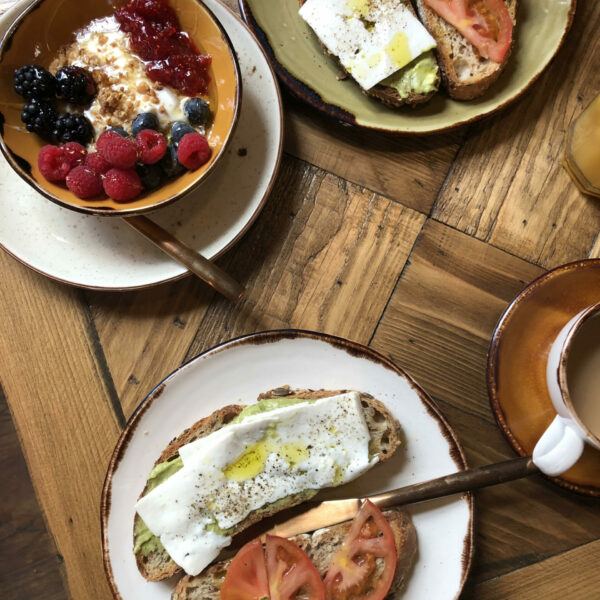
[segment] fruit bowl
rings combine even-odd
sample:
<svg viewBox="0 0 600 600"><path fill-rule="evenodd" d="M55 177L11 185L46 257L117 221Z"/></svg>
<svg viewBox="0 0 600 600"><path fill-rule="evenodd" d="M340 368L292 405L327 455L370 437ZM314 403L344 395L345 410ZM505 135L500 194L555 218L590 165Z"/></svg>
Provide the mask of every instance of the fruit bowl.
<svg viewBox="0 0 600 600"><path fill-rule="evenodd" d="M94 20L113 15L115 9L128 3L124 0L114 3L107 0L34 0L16 17L0 41L0 148L14 171L41 194L61 206L89 214L123 216L145 213L175 201L188 193L203 181L215 167L222 156L235 127L239 113L241 90L241 77L235 52L226 33L211 11L200 0L169 0L183 31L187 33L202 54L211 56L207 97L210 101L211 121L205 132L212 153L207 162L194 170L187 170L175 178L168 179L157 188L142 192L140 196L127 202L114 200L103 195L88 200L79 198L61 182L54 183L43 176L38 165L38 156L42 147L50 143L59 144L27 130L21 118L25 103L30 102L15 91L14 72L24 65L39 65L47 70L62 49L75 41L75 34Z"/></svg>

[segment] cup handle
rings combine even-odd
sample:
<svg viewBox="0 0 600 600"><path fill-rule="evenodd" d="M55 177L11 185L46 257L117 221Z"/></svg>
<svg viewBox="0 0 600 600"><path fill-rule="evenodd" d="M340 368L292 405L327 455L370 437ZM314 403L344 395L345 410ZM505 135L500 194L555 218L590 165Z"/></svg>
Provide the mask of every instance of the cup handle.
<svg viewBox="0 0 600 600"><path fill-rule="evenodd" d="M565 472L575 464L583 452L584 442L569 420L558 415L544 433L536 445L533 452L533 463L545 474L551 476L557 476Z"/></svg>

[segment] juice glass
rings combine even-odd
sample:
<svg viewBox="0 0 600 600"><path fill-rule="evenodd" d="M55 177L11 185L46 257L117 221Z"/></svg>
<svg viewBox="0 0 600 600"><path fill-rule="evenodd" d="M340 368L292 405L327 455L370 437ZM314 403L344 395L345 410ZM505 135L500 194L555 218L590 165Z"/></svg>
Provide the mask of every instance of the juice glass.
<svg viewBox="0 0 600 600"><path fill-rule="evenodd" d="M584 193L600 197L600 95L598 95L580 116L573 122L568 131L567 142L564 159L564 165L567 170L580 190Z"/></svg>

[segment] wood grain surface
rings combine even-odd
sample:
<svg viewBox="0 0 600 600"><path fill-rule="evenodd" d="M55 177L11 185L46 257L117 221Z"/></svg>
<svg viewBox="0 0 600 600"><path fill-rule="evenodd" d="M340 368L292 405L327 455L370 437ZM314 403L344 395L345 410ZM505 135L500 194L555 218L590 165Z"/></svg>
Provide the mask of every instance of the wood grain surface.
<svg viewBox="0 0 600 600"><path fill-rule="evenodd" d="M285 152L275 185L260 217L237 245L217 262L248 288L247 298L235 306L193 278L130 293L83 291L50 281L0 252L0 448L8 463L6 483L0 487L0 597L6 600L44 599L111 600L101 561L98 513L101 487L111 450L125 422L148 392L164 377L196 354L234 336L267 329L290 327L323 331L370 345L410 373L431 394L457 433L471 465L484 465L514 456L490 413L485 381L486 353L497 320L513 297L531 280L558 264L600 255L600 202L579 193L560 164L567 126L600 91L600 4L594 0L580 0L573 28L557 58L529 93L508 109L477 124L444 135L404 138L346 128L321 116L283 93L286 131ZM462 597L469 600L596 599L600 598L600 500L572 494L537 476L476 493L476 551L473 569ZM13 0L0 0L0 13L13 4ZM237 12L235 0L224 2Z"/></svg>

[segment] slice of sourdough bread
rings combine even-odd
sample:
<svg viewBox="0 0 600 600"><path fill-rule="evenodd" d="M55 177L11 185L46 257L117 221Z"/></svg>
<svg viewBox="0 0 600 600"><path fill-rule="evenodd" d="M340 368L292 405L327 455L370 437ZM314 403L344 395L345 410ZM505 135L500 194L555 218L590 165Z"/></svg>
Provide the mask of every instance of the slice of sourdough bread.
<svg viewBox="0 0 600 600"><path fill-rule="evenodd" d="M360 393L360 399L370 436L369 455L378 457L380 463L391 457L400 444L397 430L398 426L387 408L380 402L367 394ZM177 459L179 447L210 434L231 422L244 409L243 405L229 405L198 421L169 443L153 466ZM168 578L182 570L170 557L159 543L158 548L147 552L139 552L135 554L138 570L148 581L160 581ZM288 497L285 502L280 502L271 507L263 507L260 512L254 511L234 528L232 536L256 523L284 509L292 507L310 499L316 494L316 490L306 490ZM259 395L258 399L288 397L303 399L318 399L338 395L351 390L328 391L324 390L292 390L286 385ZM134 521L134 547L136 530L142 523L140 517L136 513ZM140 497L144 496L150 489L147 483Z"/></svg>
<svg viewBox="0 0 600 600"><path fill-rule="evenodd" d="M436 81L431 92L425 93L421 93L412 89L404 96L395 88L388 85L378 84L367 90L359 86L363 93L378 100L389 107L396 108L405 105L410 105L414 106L428 101L438 90L440 83L440 70L438 64L437 76ZM405 72L414 67L416 62L430 52L419 57L399 71L398 74ZM414 16L418 16L410 0L402 0L403 4L407 7ZM339 67L344 76L344 79L352 77L338 60ZM337 58L321 43L326 53ZM299 0L300 8L307 0ZM437 63L432 55L433 61Z"/></svg>
<svg viewBox="0 0 600 600"><path fill-rule="evenodd" d="M387 597L395 596L404 587L417 553L417 535L410 516L405 510L395 508L384 512L393 532L397 553L397 566L393 582ZM341 546L350 527L350 521L314 532L312 535L304 534L290 538L306 552L319 572L324 578L335 554ZM214 564L201 574L195 577L187 576L180 581L173 592L171 600L219 600L221 586L232 559ZM377 559L375 576L383 571L384 563L383 559Z"/></svg>
<svg viewBox="0 0 600 600"><path fill-rule="evenodd" d="M454 28L421 0L413 0L419 17L437 43L436 53L444 84L450 96L458 100L471 100L483 95L487 90L498 78L506 66L511 52L509 51L501 64L482 57L474 46ZM514 25L516 24L517 0L504 0Z"/></svg>

